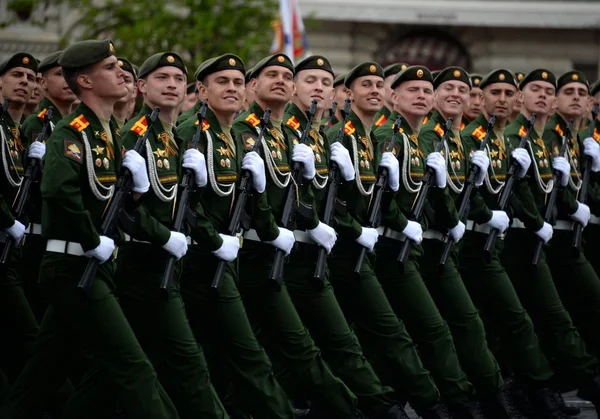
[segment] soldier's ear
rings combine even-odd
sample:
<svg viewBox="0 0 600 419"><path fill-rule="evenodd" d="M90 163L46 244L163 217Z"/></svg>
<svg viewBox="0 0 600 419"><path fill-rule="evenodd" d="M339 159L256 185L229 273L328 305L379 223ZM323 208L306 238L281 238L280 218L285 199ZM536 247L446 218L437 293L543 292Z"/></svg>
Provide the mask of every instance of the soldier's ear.
<svg viewBox="0 0 600 419"><path fill-rule="evenodd" d="M521 90L517 90L516 95L516 102L521 103L525 102L524 101L524 95L522 91Z"/></svg>
<svg viewBox="0 0 600 419"><path fill-rule="evenodd" d="M249 83L249 88L255 92L257 91L257 80L256 78L252 78Z"/></svg>
<svg viewBox="0 0 600 419"><path fill-rule="evenodd" d="M92 83L90 77L86 74L79 74L76 79L76 83L83 89L91 89L92 85Z"/></svg>
<svg viewBox="0 0 600 419"><path fill-rule="evenodd" d="M198 87L199 91L198 93L199 99L206 100L208 95L207 92L207 87L203 84L200 81Z"/></svg>
<svg viewBox="0 0 600 419"><path fill-rule="evenodd" d="M48 86L47 85L47 81L45 77L41 77L39 83L39 87L44 91L46 91Z"/></svg>
<svg viewBox="0 0 600 419"><path fill-rule="evenodd" d="M137 86L140 93L144 94L147 92L146 85L146 80L144 79L138 79L137 82Z"/></svg>
<svg viewBox="0 0 600 419"><path fill-rule="evenodd" d="M395 103L397 101L398 95L396 91L394 90L392 90L391 97L393 103Z"/></svg>

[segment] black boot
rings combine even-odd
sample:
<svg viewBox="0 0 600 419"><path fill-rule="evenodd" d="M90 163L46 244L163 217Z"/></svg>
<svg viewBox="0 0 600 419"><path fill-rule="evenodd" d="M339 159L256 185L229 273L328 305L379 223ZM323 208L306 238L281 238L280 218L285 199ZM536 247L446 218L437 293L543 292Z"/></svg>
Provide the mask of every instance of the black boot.
<svg viewBox="0 0 600 419"><path fill-rule="evenodd" d="M513 419L513 416L511 414L510 409L503 393L499 393L492 397L486 397L480 399L480 405L483 412L486 417L490 419Z"/></svg>
<svg viewBox="0 0 600 419"><path fill-rule="evenodd" d="M480 404L473 400L469 400L464 402L456 404L449 405L448 409L451 415L455 419L486 419L479 405Z"/></svg>
<svg viewBox="0 0 600 419"><path fill-rule="evenodd" d="M576 416L580 414L582 410L578 407L570 405L567 405L564 400L561 393L557 391L556 393L555 391L555 400L558 407L563 413L569 416Z"/></svg>
<svg viewBox="0 0 600 419"><path fill-rule="evenodd" d="M438 404L423 411L419 410L418 412L422 419L450 419L449 413L444 405Z"/></svg>
<svg viewBox="0 0 600 419"><path fill-rule="evenodd" d="M530 400L535 409L535 417L542 419L571 419L561 411L556 402L554 391L548 388L543 388L531 392L529 395Z"/></svg>
<svg viewBox="0 0 600 419"><path fill-rule="evenodd" d="M597 376L587 385L579 388L577 395L580 398L591 402L595 406L596 411L600 411L600 376Z"/></svg>
<svg viewBox="0 0 600 419"><path fill-rule="evenodd" d="M388 411L387 413L379 417L379 419L409 419L409 417L406 413L404 409L398 405L393 405Z"/></svg>

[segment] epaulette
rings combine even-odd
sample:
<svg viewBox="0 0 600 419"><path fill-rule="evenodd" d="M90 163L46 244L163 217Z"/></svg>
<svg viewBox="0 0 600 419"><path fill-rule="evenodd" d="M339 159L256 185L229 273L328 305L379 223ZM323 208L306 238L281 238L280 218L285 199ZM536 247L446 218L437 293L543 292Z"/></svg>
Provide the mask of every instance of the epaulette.
<svg viewBox="0 0 600 419"><path fill-rule="evenodd" d="M286 124L287 125L292 128L292 129L297 130L300 128L300 124L296 118L296 117L292 115L287 121Z"/></svg>
<svg viewBox="0 0 600 419"><path fill-rule="evenodd" d="M424 125L431 119L427 116L425 116L423 120L422 125Z"/></svg>
<svg viewBox="0 0 600 419"><path fill-rule="evenodd" d="M486 132L480 124L472 133L472 137L473 136L479 140L481 141L485 138Z"/></svg>
<svg viewBox="0 0 600 419"><path fill-rule="evenodd" d="M465 127L466 126L464 122L461 122L459 128L461 132Z"/></svg>
<svg viewBox="0 0 600 419"><path fill-rule="evenodd" d="M349 135L353 135L354 134L356 130L351 121L347 121L347 122L344 127L344 130L345 134Z"/></svg>
<svg viewBox="0 0 600 419"><path fill-rule="evenodd" d="M71 121L70 125L78 131L81 132L90 125L89 123L83 114L81 114L75 118Z"/></svg>
<svg viewBox="0 0 600 419"><path fill-rule="evenodd" d="M37 117L41 119L44 119L44 115L45 116L47 112L47 108L42 109L38 114Z"/></svg>
<svg viewBox="0 0 600 419"><path fill-rule="evenodd" d="M559 124L557 123L554 129L561 137L564 136L564 133L562 129L561 129Z"/></svg>
<svg viewBox="0 0 600 419"><path fill-rule="evenodd" d="M518 133L519 137L521 137L521 138L527 134L527 130L525 126L521 125L521 126Z"/></svg>
<svg viewBox="0 0 600 419"><path fill-rule="evenodd" d="M210 124L205 120L204 119L202 126L202 131L206 131L209 127L210 129ZM195 124L196 126L200 123L199 122L196 118Z"/></svg>
<svg viewBox="0 0 600 419"><path fill-rule="evenodd" d="M600 133L597 128L594 128L593 137L597 142L600 142Z"/></svg>
<svg viewBox="0 0 600 419"><path fill-rule="evenodd" d="M379 126L383 125L387 121L387 117L383 114L382 114L375 123L375 126L379 127Z"/></svg>
<svg viewBox="0 0 600 419"><path fill-rule="evenodd" d="M439 123L434 127L434 131L441 137L443 137L444 133L444 131L441 125Z"/></svg>
<svg viewBox="0 0 600 419"><path fill-rule="evenodd" d="M251 113L246 117L245 121L249 122L254 128L260 124L260 120L256 115L255 113Z"/></svg>
<svg viewBox="0 0 600 419"><path fill-rule="evenodd" d="M144 115L131 127L130 131L131 131L135 132L138 136L142 136L144 135L146 131L148 126L147 119L145 115Z"/></svg>

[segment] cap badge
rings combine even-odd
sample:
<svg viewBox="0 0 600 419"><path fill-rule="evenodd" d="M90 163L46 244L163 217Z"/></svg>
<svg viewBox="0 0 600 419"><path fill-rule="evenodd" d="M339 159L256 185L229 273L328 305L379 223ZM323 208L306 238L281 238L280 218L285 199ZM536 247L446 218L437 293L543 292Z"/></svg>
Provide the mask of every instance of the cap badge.
<svg viewBox="0 0 600 419"><path fill-rule="evenodd" d="M454 77L459 78L461 76L461 72L459 70L455 70L453 73Z"/></svg>
<svg viewBox="0 0 600 419"><path fill-rule="evenodd" d="M167 58L166 58L169 63L173 63L175 62L175 58L173 56L169 55L168 54Z"/></svg>
<svg viewBox="0 0 600 419"><path fill-rule="evenodd" d="M499 80L504 81L506 77L505 76L503 73L500 73L499 76Z"/></svg>
<svg viewBox="0 0 600 419"><path fill-rule="evenodd" d="M229 61L229 65L231 66L235 66L236 64L236 60L234 58L230 58Z"/></svg>
<svg viewBox="0 0 600 419"><path fill-rule="evenodd" d="M416 73L416 74L418 78L422 78L424 73L422 69L418 69Z"/></svg>
<svg viewBox="0 0 600 419"><path fill-rule="evenodd" d="M280 55L280 56L277 57L277 61L280 63L282 63L286 60L285 59L284 57Z"/></svg>
<svg viewBox="0 0 600 419"><path fill-rule="evenodd" d="M24 64L28 64L30 61L28 57L23 57L22 59L22 63Z"/></svg>
<svg viewBox="0 0 600 419"><path fill-rule="evenodd" d="M369 70L371 73L375 73L377 69L375 65L370 65Z"/></svg>
<svg viewBox="0 0 600 419"><path fill-rule="evenodd" d="M573 74L572 76L572 80L577 81L579 78L580 77L576 74Z"/></svg>
<svg viewBox="0 0 600 419"><path fill-rule="evenodd" d="M548 78L548 73L544 71L541 75L544 80Z"/></svg>
<svg viewBox="0 0 600 419"><path fill-rule="evenodd" d="M317 65L319 66L323 66L324 64L324 63L323 59L319 58L318 60L317 58Z"/></svg>

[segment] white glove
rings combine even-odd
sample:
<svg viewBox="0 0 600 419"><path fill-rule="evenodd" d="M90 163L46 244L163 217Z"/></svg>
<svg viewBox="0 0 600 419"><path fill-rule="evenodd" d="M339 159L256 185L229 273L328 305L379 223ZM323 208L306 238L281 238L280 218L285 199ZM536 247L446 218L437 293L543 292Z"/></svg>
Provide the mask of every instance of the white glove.
<svg viewBox="0 0 600 419"><path fill-rule="evenodd" d="M552 162L553 169L559 173L559 182L562 187L567 187L570 176L570 165L564 157L555 157Z"/></svg>
<svg viewBox="0 0 600 419"><path fill-rule="evenodd" d="M260 193L264 192L266 185L266 180L265 173L264 162L257 152L248 152L244 157L242 161L242 170L248 170L252 175L252 185L257 192Z"/></svg>
<svg viewBox="0 0 600 419"><path fill-rule="evenodd" d="M465 232L465 225L462 221L458 221L460 222L453 228L449 229L449 234L452 239L454 243L458 243L461 239L463 236Z"/></svg>
<svg viewBox="0 0 600 419"><path fill-rule="evenodd" d="M139 193L144 193L148 191L150 186L146 167L146 163L143 157L138 154L135 150L128 150L125 154L122 164L125 167L131 172L133 179L133 191Z"/></svg>
<svg viewBox="0 0 600 419"><path fill-rule="evenodd" d="M265 242L285 252L286 256L289 255L295 242L295 238L292 231L281 227L279 227L279 234L276 240Z"/></svg>
<svg viewBox="0 0 600 419"><path fill-rule="evenodd" d="M444 157L441 153L437 152L433 152L427 156L426 161L426 165L431 168L435 171L435 183L438 188L446 188L446 161Z"/></svg>
<svg viewBox="0 0 600 419"><path fill-rule="evenodd" d="M478 169L477 174L475 178L475 186L479 187L482 185L485 178L487 174L487 171L489 167L489 159L485 152L481 150L476 150L473 154L471 158L471 163L479 168Z"/></svg>
<svg viewBox="0 0 600 419"><path fill-rule="evenodd" d="M114 251L115 247L114 241L110 238L105 236L100 236L100 243L95 249L84 252L85 256L89 257L93 257L99 260L101 264L105 262L110 258Z"/></svg>
<svg viewBox="0 0 600 419"><path fill-rule="evenodd" d="M15 220L14 224L10 227L6 229L7 232L16 243L20 242L25 232L26 227L19 221Z"/></svg>
<svg viewBox="0 0 600 419"><path fill-rule="evenodd" d="M183 233L171 231L169 241L161 247L172 255L178 260L182 258L186 254L188 247L186 236Z"/></svg>
<svg viewBox="0 0 600 419"><path fill-rule="evenodd" d="M578 203L578 207L575 213L571 214L570 217L571 218L582 225L584 227L586 227L590 219L590 209L587 205L582 203Z"/></svg>
<svg viewBox="0 0 600 419"><path fill-rule="evenodd" d="M303 173L303 177L308 180L312 180L316 176L316 171L314 161L315 156L313 150L308 146L304 144L298 144L294 146L292 153L292 161L302 163L304 167Z"/></svg>
<svg viewBox="0 0 600 419"><path fill-rule="evenodd" d="M28 157L32 158L41 159L42 159L46 151L46 145L43 143L39 141L34 141L29 148L28 153Z"/></svg>
<svg viewBox="0 0 600 419"><path fill-rule="evenodd" d="M340 142L336 142L331 145L331 153L330 160L336 162L345 181L350 181L355 179L355 171L348 151Z"/></svg>
<svg viewBox="0 0 600 419"><path fill-rule="evenodd" d="M392 191L396 192L399 188L399 164L398 160L393 153L389 152L384 152L380 163L380 167L385 167L388 171L388 177L387 179L388 185Z"/></svg>
<svg viewBox="0 0 600 419"><path fill-rule="evenodd" d="M421 224L417 222L408 220L408 224L407 225L402 232L405 235L414 242L418 244L422 242L423 238L422 236L423 232Z"/></svg>
<svg viewBox="0 0 600 419"><path fill-rule="evenodd" d="M204 187L208 182L206 164L205 158L203 154L196 149L191 148L185 151L183 156L183 160L182 167L187 168L193 171L195 176L195 181L198 187Z"/></svg>
<svg viewBox="0 0 600 419"><path fill-rule="evenodd" d="M592 172L596 172L600 171L600 145L591 137L589 137L584 140L584 154L592 158L592 164L591 168Z"/></svg>
<svg viewBox="0 0 600 419"><path fill-rule="evenodd" d="M505 211L492 211L492 216L490 220L486 224L493 228L498 229L501 234L508 228L509 222L509 218Z"/></svg>
<svg viewBox="0 0 600 419"><path fill-rule="evenodd" d="M372 251L375 245L378 240L379 235L376 229L372 228L362 227L362 231L360 236L355 241L365 248L370 251Z"/></svg>
<svg viewBox="0 0 600 419"><path fill-rule="evenodd" d="M334 229L328 225L320 222L316 228L307 231L310 237L321 246L326 249L328 254L329 254L335 244L337 237L336 233Z"/></svg>
<svg viewBox="0 0 600 419"><path fill-rule="evenodd" d="M237 258L238 252L240 248L240 241L238 237L223 234L219 233L219 236L222 238L223 242L220 248L212 252L216 257L227 262L231 262Z"/></svg>
<svg viewBox="0 0 600 419"><path fill-rule="evenodd" d="M544 243L548 243L552 237L553 235L553 230L552 226L548 223L544 222L542 227L537 231L534 233L544 241Z"/></svg>
<svg viewBox="0 0 600 419"><path fill-rule="evenodd" d="M511 152L511 156L515 159L519 166L519 170L516 174L517 178L521 178L525 176L531 164L531 158L529 154L525 149L521 148L517 148Z"/></svg>

